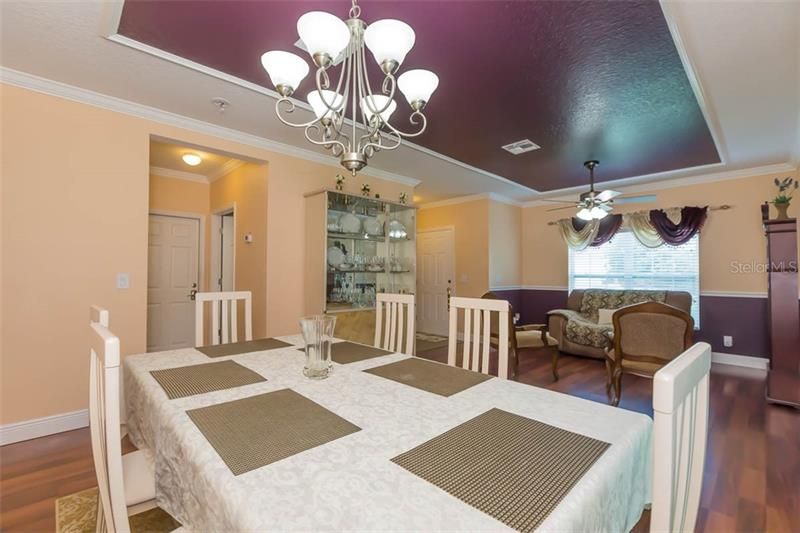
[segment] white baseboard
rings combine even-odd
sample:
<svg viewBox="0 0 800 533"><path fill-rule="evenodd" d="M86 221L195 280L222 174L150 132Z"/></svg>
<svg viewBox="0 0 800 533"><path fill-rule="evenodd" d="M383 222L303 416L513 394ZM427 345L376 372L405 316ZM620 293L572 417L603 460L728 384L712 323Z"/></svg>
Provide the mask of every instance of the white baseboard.
<svg viewBox="0 0 800 533"><path fill-rule="evenodd" d="M0 426L0 446L72 430L87 427L89 423L88 410L87 409L26 421Z"/></svg>
<svg viewBox="0 0 800 533"><path fill-rule="evenodd" d="M760 357L748 356L716 352L712 352L712 362L715 363L757 369L766 371L769 367L769 359Z"/></svg>

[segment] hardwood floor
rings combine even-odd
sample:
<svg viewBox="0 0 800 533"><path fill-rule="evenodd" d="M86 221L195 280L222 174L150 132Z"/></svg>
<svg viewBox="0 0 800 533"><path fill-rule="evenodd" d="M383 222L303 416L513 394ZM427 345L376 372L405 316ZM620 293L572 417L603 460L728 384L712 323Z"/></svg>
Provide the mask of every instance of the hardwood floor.
<svg viewBox="0 0 800 533"><path fill-rule="evenodd" d="M700 512L696 530L713 532L800 531L800 411L766 404L764 397L764 373L714 364L711 381L711 425ZM24 531L53 531L55 526L54 499L95 485L88 428L0 447L0 530L5 532ZM562 355L559 367L561 380L554 383L550 371L550 349L523 350L521 357L519 381L600 402L607 402L605 390L605 368L601 361ZM635 410L652 416L650 380L624 375L620 408ZM446 359L446 348L426 352L421 355L438 360ZM647 516L637 526L636 531L647 531Z"/></svg>

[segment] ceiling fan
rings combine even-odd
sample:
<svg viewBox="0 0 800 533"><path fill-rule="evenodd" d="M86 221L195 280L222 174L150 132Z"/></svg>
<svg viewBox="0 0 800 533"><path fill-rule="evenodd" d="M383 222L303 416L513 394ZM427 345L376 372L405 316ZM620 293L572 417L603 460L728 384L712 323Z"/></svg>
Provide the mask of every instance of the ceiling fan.
<svg viewBox="0 0 800 533"><path fill-rule="evenodd" d="M577 217L585 221L604 218L608 213L612 211L614 204L645 202L652 202L656 200L656 195L646 195L626 197L619 197L622 193L611 190L605 190L598 193L594 188L594 169L599 165L599 161L595 160L584 161L584 166L589 170L590 180L590 190L581 194L578 201L572 205L551 209L547 211L553 211L565 209L578 208Z"/></svg>

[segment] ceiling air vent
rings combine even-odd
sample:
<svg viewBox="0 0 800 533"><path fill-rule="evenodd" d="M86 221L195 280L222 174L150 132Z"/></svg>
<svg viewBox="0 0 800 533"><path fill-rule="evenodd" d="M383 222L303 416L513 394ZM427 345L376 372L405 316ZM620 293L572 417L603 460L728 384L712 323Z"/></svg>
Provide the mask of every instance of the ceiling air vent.
<svg viewBox="0 0 800 533"><path fill-rule="evenodd" d="M533 151L541 148L540 146L534 143L530 139L526 139L502 146L503 149L509 152L514 155L519 155L523 153Z"/></svg>

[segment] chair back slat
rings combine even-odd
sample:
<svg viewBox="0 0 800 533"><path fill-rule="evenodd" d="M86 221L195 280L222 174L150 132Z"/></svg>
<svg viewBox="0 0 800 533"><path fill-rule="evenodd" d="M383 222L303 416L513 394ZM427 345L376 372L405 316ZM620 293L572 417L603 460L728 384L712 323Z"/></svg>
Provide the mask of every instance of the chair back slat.
<svg viewBox="0 0 800 533"><path fill-rule="evenodd" d="M391 351L413 355L414 350L415 326L415 295L379 293L376 296L376 324L374 340L375 347Z"/></svg>
<svg viewBox="0 0 800 533"><path fill-rule="evenodd" d="M90 382L89 413L93 460L98 483L99 499L97 517L97 530L113 533L129 533L129 527L123 477L120 424L120 346L119 339L100 321L104 315L93 310L90 316L99 320L90 323L92 338L90 353ZM106 323L108 316L106 312L105 317Z"/></svg>
<svg viewBox="0 0 800 533"><path fill-rule="evenodd" d="M509 303L504 300L497 300L476 298L452 297L450 301L450 310L448 352L448 365L457 366L457 353L456 344L458 340L458 317L459 309L463 309L464 321L462 358L461 367L466 369L489 374L489 360L491 344L493 315L497 314L497 322L499 326L497 347L498 353L498 376L504 379L508 379L509 358Z"/></svg>
<svg viewBox="0 0 800 533"><path fill-rule="evenodd" d="M221 343L238 342L238 331L239 323L238 314L240 301L244 301L244 332L246 341L252 340L252 295L250 291L236 291L232 292L204 292L195 294L195 346L206 346L208 335L204 334L205 320L205 309L207 301L211 308L211 320L209 325L211 345L217 345Z"/></svg>
<svg viewBox="0 0 800 533"><path fill-rule="evenodd" d="M709 378L711 359L711 346L706 343L697 343L656 373L654 377L653 401L654 415L654 461L653 498L650 531L694 531L699 506L706 449L708 424Z"/></svg>
<svg viewBox="0 0 800 533"><path fill-rule="evenodd" d="M102 325L107 328L109 327L109 312L107 309L100 307L96 305L90 305L90 323L98 323Z"/></svg>

